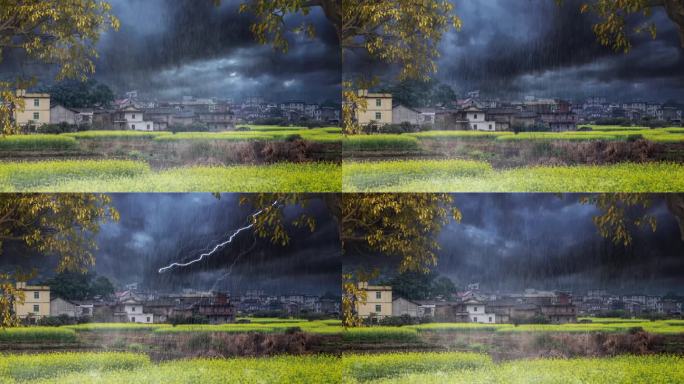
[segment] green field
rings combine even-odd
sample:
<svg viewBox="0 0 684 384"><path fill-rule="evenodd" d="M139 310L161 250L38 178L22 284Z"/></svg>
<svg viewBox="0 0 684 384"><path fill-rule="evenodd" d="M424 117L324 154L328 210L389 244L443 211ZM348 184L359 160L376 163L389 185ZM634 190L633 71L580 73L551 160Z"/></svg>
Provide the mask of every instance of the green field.
<svg viewBox="0 0 684 384"><path fill-rule="evenodd" d="M684 192L684 165L671 163L625 163L613 165L546 166L526 167L502 170L494 170L488 163L465 160L402 160L398 161L360 162L345 162L342 167L344 192L655 192Z"/></svg>
<svg viewBox="0 0 684 384"><path fill-rule="evenodd" d="M458 383L471 384L506 383L517 384L530 383L551 384L584 383L590 384L677 383L684 382L684 357L661 355L655 356L624 356L607 358L547 359L519 360L499 363L495 363L487 356L464 353L397 353L397 354L362 356L343 356L344 382L348 384L359 383L407 383Z"/></svg>
<svg viewBox="0 0 684 384"><path fill-rule="evenodd" d="M476 131L444 130L428 131L416 133L398 134L380 134L347 136L344 140L344 150L353 152L419 150L423 141L439 141L443 142L460 141L488 140L501 142L512 141L621 141L643 139L655 142L670 143L684 142L684 128L677 127L661 128L602 126L589 126L592 131L542 132L522 132L517 134L509 131L494 132Z"/></svg>
<svg viewBox="0 0 684 384"><path fill-rule="evenodd" d="M330 163L278 163L271 165L240 165L220 167L183 167L160 171L154 171L144 162L121 160L68 160L64 161L14 162L0 163L0 192L196 192L216 191L229 192L332 192L341 191L341 166Z"/></svg>
<svg viewBox="0 0 684 384"><path fill-rule="evenodd" d="M13 135L0 137L0 151L25 151L30 152L53 151L69 151L78 150L80 141L136 141L158 143L193 141L229 141L240 142L293 140L298 138L309 141L325 143L340 143L342 139L341 128L335 127L314 128L310 129L302 127L256 126L245 126L251 129L247 131L201 132L184 132L176 133L159 131L155 132L95 130L61 134L45 134Z"/></svg>
<svg viewBox="0 0 684 384"><path fill-rule="evenodd" d="M412 343L421 340L421 334L440 333L459 333L480 332L503 333L594 333L598 332L609 333L626 333L639 329L650 333L667 335L684 334L684 320L657 320L659 321L620 319L595 319L587 323L550 324L524 324L520 325L506 324L452 323L430 323L397 327L391 326L376 326L357 328L351 328L344 331L343 335L344 341L367 343L400 342Z"/></svg>
<svg viewBox="0 0 684 384"><path fill-rule="evenodd" d="M54 354L24 355L4 355L0 360L0 383L72 383L76 384L89 383L222 383L340 383L342 379L339 358L328 356L308 356L304 357L286 356L267 358L205 359L191 359L153 364L146 355L125 353L58 353Z"/></svg>

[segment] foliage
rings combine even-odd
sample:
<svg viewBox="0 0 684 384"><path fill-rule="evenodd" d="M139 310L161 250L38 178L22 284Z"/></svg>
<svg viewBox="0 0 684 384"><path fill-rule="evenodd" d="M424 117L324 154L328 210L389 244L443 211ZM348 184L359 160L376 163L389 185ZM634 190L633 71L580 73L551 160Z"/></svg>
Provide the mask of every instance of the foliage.
<svg viewBox="0 0 684 384"><path fill-rule="evenodd" d="M93 272L84 273L68 271L63 271L46 281L45 285L51 286L51 295L68 300L83 300L99 296L105 298L112 296L114 292L114 287L110 281L104 276L98 276Z"/></svg>
<svg viewBox="0 0 684 384"><path fill-rule="evenodd" d="M42 134L35 135L16 135L0 137L0 151L70 151L76 149L77 145L77 141L71 137Z"/></svg>
<svg viewBox="0 0 684 384"><path fill-rule="evenodd" d="M115 160L91 161L46 161L27 163L0 163L0 191L9 192L35 191L48 192L76 192L87 191L110 192L202 192L210 191L237 192L268 192L276 190L286 192L337 192L341 190L341 166L330 163L279 163L271 165L246 165L219 167L198 167L178 168L152 172L147 164L142 162Z"/></svg>
<svg viewBox="0 0 684 384"><path fill-rule="evenodd" d="M458 160L404 160L406 161L347 162L343 164L344 192L439 192L443 191L458 192L618 192L678 192L684 190L684 166L673 163L624 163L613 165L595 166L591 165L569 166L544 166L494 170L488 163Z"/></svg>
<svg viewBox="0 0 684 384"><path fill-rule="evenodd" d="M350 382L356 381L361 382L392 377L401 377L408 374L417 373L427 373L437 371L445 371L468 370L487 368L493 365L491 358L485 355L459 352L440 353L428 352L424 353L410 352L402 353L362 354L351 354L342 356L343 376Z"/></svg>
<svg viewBox="0 0 684 384"><path fill-rule="evenodd" d="M598 16L600 20L592 28L597 37L598 42L617 51L629 52L633 46L629 34L633 33L638 34L648 32L654 40L657 34L657 29L655 23L642 23L630 29L628 22L631 15L640 15L647 19L651 16L655 7L664 7L667 14L678 26L682 45L684 48L684 6L681 2L668 0L588 0L582 3L580 10L584 13L590 12Z"/></svg>
<svg viewBox="0 0 684 384"><path fill-rule="evenodd" d="M6 355L0 362L0 381L9 380L21 382L46 378L52 378L75 372L93 375L108 371L129 370L145 367L151 365L149 357L135 354L110 352L104 353L68 353L53 353L29 355Z"/></svg>
<svg viewBox="0 0 684 384"><path fill-rule="evenodd" d="M387 89L387 93L393 94L393 101L408 107L414 108L429 107L439 105L447 105L456 100L457 96L453 89L449 85L439 83L437 80L431 79L424 81L413 79L409 79L401 81Z"/></svg>
<svg viewBox="0 0 684 384"><path fill-rule="evenodd" d="M403 151L418 150L418 140L415 138L407 135L385 134L380 135L355 135L346 137L343 142L343 151L389 151L393 150L398 151Z"/></svg>
<svg viewBox="0 0 684 384"><path fill-rule="evenodd" d="M394 297L399 296L409 300L424 300L440 297L449 297L450 294L455 293L457 289L451 280L445 276L439 276L434 270L427 273L406 272L395 275L385 283L384 281L381 285L387 285L392 286Z"/></svg>
<svg viewBox="0 0 684 384"><path fill-rule="evenodd" d="M376 252L399 258L399 271L418 271L427 272L437 261L435 251L440 248L435 237L451 219L461 221L461 212L452 205L453 201L452 196L445 194L408 195L402 194L344 194L341 200L342 209L341 236L345 253L356 252Z"/></svg>
<svg viewBox="0 0 684 384"><path fill-rule="evenodd" d="M115 96L111 89L105 84L100 84L94 80L81 81L71 80L64 80L44 90L51 95L51 102L56 103L68 108L79 108L108 107L114 100Z"/></svg>
<svg viewBox="0 0 684 384"><path fill-rule="evenodd" d="M17 343L36 343L53 341L62 343L65 342L76 342L76 335L74 331L67 328L45 327L21 327L19 328L14 328L0 329L0 342Z"/></svg>
<svg viewBox="0 0 684 384"><path fill-rule="evenodd" d="M388 377L373 382L378 384L393 383L399 384L410 383L424 383L428 384L437 383L508 383L512 384L533 383L542 383L557 384L574 382L593 383L601 384L606 383L674 383L684 381L684 373L682 357L663 355L653 355L651 356L623 356L608 358L544 359L528 360L520 360L486 365L480 368L470 369L451 369L447 367L423 373L405 375L400 377Z"/></svg>
<svg viewBox="0 0 684 384"><path fill-rule="evenodd" d="M26 59L57 65L57 79L76 78L84 80L95 71L94 59L97 55L96 48L101 34L108 28L119 29L119 21L111 13L111 5L105 1L99 0L49 1L35 0L0 0L0 62L4 52L12 50L21 53ZM0 109L0 127L4 134L13 133L14 127L10 120L13 108L23 108L23 102L17 99L13 90L26 87L26 80L0 83L0 100L7 102Z"/></svg>
<svg viewBox="0 0 684 384"><path fill-rule="evenodd" d="M626 247L632 244L632 238L633 228L648 227L655 233L657 225L655 217L646 213L639 215L635 218L630 218L627 211L636 206L640 206L643 211L647 211L652 202L649 196L640 194L618 193L620 194L605 194L589 197L583 197L579 200L584 204L592 204L603 213L592 218L602 237L611 239L614 243L621 243Z"/></svg>
<svg viewBox="0 0 684 384"><path fill-rule="evenodd" d="M312 356L282 356L263 358L205 359L194 359L170 361L152 365L145 365L137 369L120 369L94 373L86 371L82 372L75 370L70 374L62 373L53 375L50 379L40 382L44 384L122 383L140 382L178 384L185 383L285 383L302 384L309 383L332 384L342 382L341 369L338 356L314 355Z"/></svg>

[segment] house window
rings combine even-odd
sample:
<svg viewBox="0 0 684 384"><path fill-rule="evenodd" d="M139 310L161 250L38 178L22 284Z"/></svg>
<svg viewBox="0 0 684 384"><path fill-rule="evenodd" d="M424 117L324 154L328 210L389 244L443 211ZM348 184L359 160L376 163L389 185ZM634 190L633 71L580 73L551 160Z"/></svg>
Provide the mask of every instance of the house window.
<svg viewBox="0 0 684 384"><path fill-rule="evenodd" d="M34 120L38 120L40 119L40 115L39 112L34 112L33 114L33 118Z"/></svg>
<svg viewBox="0 0 684 384"><path fill-rule="evenodd" d="M382 113L380 112L376 112L375 117L375 119L379 121L382 120Z"/></svg>
<svg viewBox="0 0 684 384"><path fill-rule="evenodd" d="M134 114L132 114L132 119L136 119L136 115Z"/></svg>
<svg viewBox="0 0 684 384"><path fill-rule="evenodd" d="M381 304L380 306L379 304L375 306L375 312L380 313L382 311Z"/></svg>
<svg viewBox="0 0 684 384"><path fill-rule="evenodd" d="M493 322L492 321L492 317L489 317L489 323Z"/></svg>
<svg viewBox="0 0 684 384"><path fill-rule="evenodd" d="M136 318L135 317L131 317L131 322L136 322Z"/></svg>
<svg viewBox="0 0 684 384"><path fill-rule="evenodd" d="M136 311L135 307L132 307L132 312L135 312Z"/></svg>
<svg viewBox="0 0 684 384"><path fill-rule="evenodd" d="M135 124L134 124L130 127L134 130L136 129L136 128Z"/></svg>
<svg viewBox="0 0 684 384"><path fill-rule="evenodd" d="M474 307L474 312L477 312L478 311L478 307Z"/></svg>
<svg viewBox="0 0 684 384"><path fill-rule="evenodd" d="M474 119L478 119L478 115L476 113L474 116Z"/></svg>
<svg viewBox="0 0 684 384"><path fill-rule="evenodd" d="M477 317L473 317L473 322L477 322L478 317L477 319Z"/></svg>
<svg viewBox="0 0 684 384"><path fill-rule="evenodd" d="M381 299L381 292L377 291L379 292L376 292L376 299Z"/></svg>
<svg viewBox="0 0 684 384"><path fill-rule="evenodd" d="M150 130L150 126L151 125L147 124L147 130Z"/></svg>
<svg viewBox="0 0 684 384"><path fill-rule="evenodd" d="M376 105L377 107L381 107L382 105L382 100L380 99L376 99Z"/></svg>
<svg viewBox="0 0 684 384"><path fill-rule="evenodd" d="M34 299L39 299L40 297L39 293L37 290L35 293L34 291L33 297L34 295Z"/></svg>
<svg viewBox="0 0 684 384"><path fill-rule="evenodd" d="M473 130L476 130L477 129L477 125L473 124L472 127Z"/></svg>
<svg viewBox="0 0 684 384"><path fill-rule="evenodd" d="M34 99L34 107L39 107L40 105L40 100L38 99Z"/></svg>
<svg viewBox="0 0 684 384"><path fill-rule="evenodd" d="M492 126L490 123L489 128L489 130L492 130Z"/></svg>
<svg viewBox="0 0 684 384"><path fill-rule="evenodd" d="M149 318L148 316L146 321L149 323L150 321L150 316Z"/></svg>
<svg viewBox="0 0 684 384"><path fill-rule="evenodd" d="M33 312L36 313L40 312L40 306L38 305L33 305Z"/></svg>

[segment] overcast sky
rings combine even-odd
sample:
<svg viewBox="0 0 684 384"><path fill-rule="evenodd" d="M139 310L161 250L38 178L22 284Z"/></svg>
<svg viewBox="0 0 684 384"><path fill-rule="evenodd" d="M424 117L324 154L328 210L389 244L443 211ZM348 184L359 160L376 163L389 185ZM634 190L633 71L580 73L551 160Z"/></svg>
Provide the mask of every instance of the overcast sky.
<svg viewBox="0 0 684 384"><path fill-rule="evenodd" d="M327 99L340 101L341 54L336 34L318 8L305 18L316 25L318 36L314 39L290 35L291 47L288 53L277 52L271 46L257 44L249 28L253 20L251 15L238 12L238 0L223 0L221 8L214 7L211 0L109 0L113 7L113 12L121 22L121 30L107 32L102 38L98 48L100 57L96 62L97 68L95 78L111 86L119 93L135 90L146 96L164 98L177 98L183 96L234 98L239 100L249 96L262 96L268 100L303 99L310 102L322 102ZM3 69L9 71L36 74L46 73L43 65L12 65L12 55L7 55ZM303 16L287 17L288 25L298 25L304 20Z"/></svg>
<svg viewBox="0 0 684 384"><path fill-rule="evenodd" d="M654 197L652 206L647 212L657 218L657 231L634 230L634 245L628 249L600 237L591 219L600 212L592 205L580 204L578 195L530 194L457 194L454 203L463 213L462 223L451 222L440 234L439 263L436 270L439 274L448 276L461 286L473 282L480 282L484 290L521 290L526 288L549 289L566 289L578 292L602 288L624 293L634 291L656 294L664 294L672 290L684 295L684 246L676 220L661 197ZM395 273L396 260L378 256L373 262L387 273Z"/></svg>
<svg viewBox="0 0 684 384"><path fill-rule="evenodd" d="M226 239L236 229L246 225L254 209L248 206L240 206L238 194L224 194L219 201L211 193L201 194L113 194L113 204L120 214L121 221L104 224L97 239L96 263L95 271L121 284L137 282L152 288L167 290L180 290L184 288L207 289L214 288L236 293L251 289L262 289L270 292L323 294L328 291L339 295L341 266L338 230L324 204L314 200L305 210L317 219L316 233L289 228L292 238L291 243L286 247L273 245L268 240L256 239L252 231L244 231L229 245L195 265L159 274L159 269L173 262L188 262ZM16 265L39 269L41 279L52 275L56 257L28 257L25 250L8 247L0 260L0 269L11 270ZM286 208L287 223L302 212L301 207Z"/></svg>
<svg viewBox="0 0 684 384"><path fill-rule="evenodd" d="M452 30L444 38L440 46L439 71L435 78L451 85L461 96L472 90L481 90L485 97L521 98L527 95L582 99L592 96L604 96L610 99L630 100L635 99L659 101L674 100L684 103L684 51L681 47L675 24L667 18L664 11L657 9L652 18L659 30L656 41L645 35L634 40L634 48L629 54L617 53L598 44L591 28L595 20L592 16L578 13L580 0L566 0L564 7L559 7L554 0L451 0L455 7L455 13L463 20L463 29L459 32ZM351 55L349 70L368 72L372 66L366 65L356 66L359 55ZM376 66L375 73L382 76L388 73L387 66Z"/></svg>

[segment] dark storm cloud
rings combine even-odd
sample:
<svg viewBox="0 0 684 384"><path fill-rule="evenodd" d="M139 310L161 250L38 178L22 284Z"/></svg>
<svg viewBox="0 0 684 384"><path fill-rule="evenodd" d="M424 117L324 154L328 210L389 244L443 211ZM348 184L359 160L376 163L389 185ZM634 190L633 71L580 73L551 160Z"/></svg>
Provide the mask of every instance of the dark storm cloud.
<svg viewBox="0 0 684 384"><path fill-rule="evenodd" d="M252 289L261 289L272 292L293 292L321 294L327 291L339 293L341 267L338 228L324 203L313 199L304 210L300 207L285 207L285 221L290 222L304 211L317 220L316 232L288 227L292 241L286 246L274 245L267 239L257 238L252 231L246 230L236 237L234 242L194 265L160 274L157 270L174 262L188 262L222 242L235 230L248 224L250 215L256 210L252 207L239 204L239 194L224 194L217 200L211 193L200 194L113 194L113 204L120 213L120 221L104 224L96 238L97 244L95 271L120 284L138 282L149 288L164 290L179 290L185 288L226 290L234 293ZM8 247L4 251L0 270L13 270L14 266L21 265L26 269L37 268L41 280L54 274L56 257L26 256L26 249Z"/></svg>
<svg viewBox="0 0 684 384"><path fill-rule="evenodd" d="M652 196L652 206L645 212L657 218L657 230L632 228L634 241L631 247L616 245L600 236L592 220L600 212L593 204L581 204L579 195L525 194L456 194L453 199L463 215L462 223L451 222L437 237L441 247L435 272L449 277L461 287L478 281L485 290L561 289L581 292L589 289L608 289L617 292L638 291L662 295L670 291L684 293L684 246L676 220L667 208L663 196ZM345 255L344 270L353 271L361 264L366 269L380 268L383 278L396 274L399 260L385 255L353 255ZM645 211L633 208L628 214L633 218Z"/></svg>
<svg viewBox="0 0 684 384"><path fill-rule="evenodd" d="M457 13L463 18L464 26L462 31L449 33L441 45L443 55L440 61L439 78L450 83L461 92L478 89L492 96L509 96L518 97L531 94L536 96L578 98L596 95L656 100L684 99L684 56L673 22L668 19L662 10L657 10L652 17L658 28L658 38L654 41L644 35L635 37L633 50L628 54L616 53L598 44L591 28L595 20L592 16L579 14L579 1L566 1L564 7L558 7L553 1L541 0L514 1L500 0L487 0L474 2L456 2Z"/></svg>
<svg viewBox="0 0 684 384"><path fill-rule="evenodd" d="M184 95L230 97L241 97L260 95L275 99L302 98L317 102L326 98L338 100L341 72L339 45L334 31L320 11L314 11L306 20L315 23L318 34L316 40L292 35L291 50L287 53L275 52L272 47L257 44L249 28L254 19L251 15L238 12L238 1L224 1L219 10L209 1L183 0L179 1L157 0L143 3L126 0L114 0L112 4L122 23L121 31L108 33L101 42L97 77L113 84L120 90L137 89L150 96L175 97ZM297 25L303 21L302 16L294 16L287 19L288 25Z"/></svg>
<svg viewBox="0 0 684 384"><path fill-rule="evenodd" d="M604 96L619 102L634 99L654 101L684 100L684 51L681 47L676 26L660 8L648 19L657 25L658 35L655 41L647 34L633 36L633 49L629 54L618 53L597 43L591 26L597 21L594 15L579 13L581 0L566 0L560 8L554 0L452 0L456 13L463 21L462 31L449 31L440 42L437 79L450 85L461 95L480 89L485 97L520 98L528 96L580 99L593 96ZM372 61L359 52L350 52L345 59L345 76L350 77L357 73L372 74L392 82L392 74L396 74L396 68ZM631 21L631 26L642 24L646 19L640 18Z"/></svg>
<svg viewBox="0 0 684 384"><path fill-rule="evenodd" d="M274 101L297 98L319 103L327 99L340 100L341 54L336 33L321 11L314 9L309 16L293 15L286 17L287 26L296 26L305 21L315 24L317 35L313 40L299 35L289 34L290 50L286 53L276 51L269 45L258 45L250 29L254 16L238 11L239 0L225 1L217 9L210 0L110 0L114 13L121 22L120 31L107 31L99 42L95 79L110 85L119 94L136 89L144 96L166 99L184 96L231 98L239 99L250 96L261 96ZM43 84L53 82L55 72L43 64L27 61L15 52L8 51L0 65L0 78L14 78L16 74L38 77Z"/></svg>

